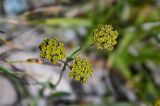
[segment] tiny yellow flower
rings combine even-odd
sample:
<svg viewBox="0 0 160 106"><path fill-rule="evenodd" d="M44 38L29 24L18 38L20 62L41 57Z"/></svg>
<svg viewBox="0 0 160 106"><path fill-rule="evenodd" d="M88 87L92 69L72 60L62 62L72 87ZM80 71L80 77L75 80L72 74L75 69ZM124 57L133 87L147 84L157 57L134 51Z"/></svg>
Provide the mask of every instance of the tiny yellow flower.
<svg viewBox="0 0 160 106"><path fill-rule="evenodd" d="M113 27L110 25L100 25L93 31L92 36L93 43L95 44L95 45L97 49L106 49L110 51L112 51L114 48L114 44L115 46L117 42L116 40L118 36L118 32L113 30Z"/></svg>
<svg viewBox="0 0 160 106"><path fill-rule="evenodd" d="M153 106L160 106L160 99L155 99Z"/></svg>
<svg viewBox="0 0 160 106"><path fill-rule="evenodd" d="M43 58L44 58L50 61L55 64L57 63L59 59L63 59L65 57L64 52L64 44L60 42L57 41L56 38L51 38L53 39L44 39L44 40L39 46L40 51L41 49L40 57Z"/></svg>
<svg viewBox="0 0 160 106"><path fill-rule="evenodd" d="M69 77L72 79L74 79L83 83L86 83L88 80L88 78L92 77L92 72L93 72L91 67L91 63L85 58L76 57L74 62L70 64L72 65L70 65L71 71L69 73Z"/></svg>

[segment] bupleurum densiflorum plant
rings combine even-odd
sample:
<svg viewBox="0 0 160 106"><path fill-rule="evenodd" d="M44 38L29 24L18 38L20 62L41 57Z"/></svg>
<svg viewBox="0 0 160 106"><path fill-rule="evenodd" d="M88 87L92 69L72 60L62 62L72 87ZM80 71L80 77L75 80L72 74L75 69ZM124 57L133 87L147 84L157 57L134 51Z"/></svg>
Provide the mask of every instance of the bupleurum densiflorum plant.
<svg viewBox="0 0 160 106"><path fill-rule="evenodd" d="M65 58L64 48L64 44L61 42L57 41L56 37L51 39L44 39L41 44L40 42L39 49L41 50L40 55L40 57L46 59L50 61L54 64L58 63L58 61L63 63L64 64L61 71L60 76L56 84L55 85L57 86L61 80L63 72L65 71L67 67L71 70L70 71L68 74L68 76L72 79L79 81L83 83L86 83L92 76L93 71L91 63L87 58L83 58L77 55L79 51L83 49L84 46L80 46L80 48L72 53L70 56L66 57ZM91 34L92 40L91 46L92 45L96 45L94 46L98 49L105 49L109 51L112 51L117 42L118 32L115 30L112 29L114 28L110 25L99 25L96 29L95 28ZM90 47L89 45L88 47ZM74 56L75 54L76 56Z"/></svg>
<svg viewBox="0 0 160 106"><path fill-rule="evenodd" d="M92 34L92 38L93 42L95 45L97 49L108 49L106 50L111 51L113 50L115 45L116 45L117 41L118 40L116 40L118 36L118 32L115 30L112 29L114 28L110 25L100 25L94 30L93 30Z"/></svg>
<svg viewBox="0 0 160 106"><path fill-rule="evenodd" d="M55 64L59 61L57 60L63 59L65 57L64 50L64 44L56 40L58 39L55 38L51 38L53 39L44 39L44 40L39 46L40 51L41 49L40 57L43 58L44 58L50 61Z"/></svg>
<svg viewBox="0 0 160 106"><path fill-rule="evenodd" d="M37 58L31 58L24 60L6 62L10 64L15 63L34 63L41 64L46 63L45 59L49 61L46 62L50 64L58 64L60 61L63 65L63 66L61 70L60 76L58 80L55 85L55 87L59 84L65 71L67 67L71 70L70 71L68 74L68 75L71 79L79 81L83 83L87 83L90 78L92 77L93 71L91 63L87 58L83 58L78 55L78 51L79 52L94 45L98 50L101 49L107 50L110 51L114 50L114 46L115 46L117 42L118 33L116 30L115 31L111 25L99 25L98 27L94 29L90 35L91 35L92 40L89 44L82 45L70 55L69 56L65 55L65 48L64 43L63 43L59 41L55 38L47 39L46 38L39 44L40 54L41 59ZM8 71L4 71L5 73L9 73L11 76L15 76L18 74L21 76L25 76L30 74L24 73L12 73ZM19 77L16 78L19 79ZM2 70L1 72L3 72Z"/></svg>
<svg viewBox="0 0 160 106"><path fill-rule="evenodd" d="M68 73L70 74L68 74L71 79L74 79L83 83L86 83L91 76L92 78L92 73L93 71L91 67L91 63L85 58L76 57L74 61L70 66L71 71Z"/></svg>

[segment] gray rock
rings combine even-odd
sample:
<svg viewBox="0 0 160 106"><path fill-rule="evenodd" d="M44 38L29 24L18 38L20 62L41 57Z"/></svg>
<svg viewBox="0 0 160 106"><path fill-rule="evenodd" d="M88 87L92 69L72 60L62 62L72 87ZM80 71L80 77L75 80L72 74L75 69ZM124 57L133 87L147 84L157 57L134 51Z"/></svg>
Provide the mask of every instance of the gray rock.
<svg viewBox="0 0 160 106"><path fill-rule="evenodd" d="M17 98L17 94L14 87L13 86L11 82L4 77L0 75L0 106L4 106L11 105L15 102L16 102Z"/></svg>

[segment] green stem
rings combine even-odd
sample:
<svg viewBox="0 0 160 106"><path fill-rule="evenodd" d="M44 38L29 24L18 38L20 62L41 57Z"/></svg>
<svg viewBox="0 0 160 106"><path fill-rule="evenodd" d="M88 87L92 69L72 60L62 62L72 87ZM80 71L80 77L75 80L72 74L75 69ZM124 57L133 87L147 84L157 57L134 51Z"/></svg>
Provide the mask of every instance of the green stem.
<svg viewBox="0 0 160 106"><path fill-rule="evenodd" d="M81 46L69 56L69 58L73 56L83 48Z"/></svg>
<svg viewBox="0 0 160 106"><path fill-rule="evenodd" d="M61 60L59 61L65 64L64 65L62 69L58 80L55 85L55 88L58 86L62 78L64 72L66 68L67 65L69 68L70 68L68 64L69 60L68 62L68 58L70 58L75 55L75 54L81 50L81 46L68 57L67 58L65 61Z"/></svg>
<svg viewBox="0 0 160 106"><path fill-rule="evenodd" d="M82 46L81 46L76 50L71 54L71 55L67 57L65 61L61 60L58 60L63 63L64 63L64 65L61 71L60 76L58 80L55 85L55 88L58 86L62 78L64 72L66 68L67 65L69 69L70 67L68 64L68 62L71 62L67 59L71 58L82 49ZM92 46L94 44L89 45Z"/></svg>
<svg viewBox="0 0 160 106"><path fill-rule="evenodd" d="M60 60L58 61L62 62L64 65L66 61ZM66 65L69 69L71 67L68 65L68 61Z"/></svg>
<svg viewBox="0 0 160 106"><path fill-rule="evenodd" d="M55 88L58 86L62 78L63 74L64 70L65 71L67 64L67 60L64 64L64 65L61 71L60 76L56 84L55 83Z"/></svg>

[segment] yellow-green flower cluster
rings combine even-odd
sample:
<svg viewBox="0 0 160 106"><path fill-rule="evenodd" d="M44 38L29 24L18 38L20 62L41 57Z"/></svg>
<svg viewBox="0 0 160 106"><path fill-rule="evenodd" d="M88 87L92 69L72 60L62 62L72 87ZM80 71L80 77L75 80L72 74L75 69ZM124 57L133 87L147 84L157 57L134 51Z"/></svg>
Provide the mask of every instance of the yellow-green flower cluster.
<svg viewBox="0 0 160 106"><path fill-rule="evenodd" d="M117 42L116 40L118 36L118 32L113 30L113 27L110 25L100 25L93 31L92 35L92 39L97 49L104 49L104 48L110 51L112 51L114 47L114 44L115 46Z"/></svg>
<svg viewBox="0 0 160 106"><path fill-rule="evenodd" d="M41 49L40 57L43 58L44 58L50 61L55 64L57 63L59 59L63 59L65 57L64 52L64 44L60 42L57 41L56 38L51 38L53 39L44 39L44 40L39 46L40 51Z"/></svg>
<svg viewBox="0 0 160 106"><path fill-rule="evenodd" d="M72 79L74 79L83 83L86 83L88 80L88 78L92 77L92 72L91 63L85 58L76 57L74 62L70 65L71 71L69 73L69 77Z"/></svg>

